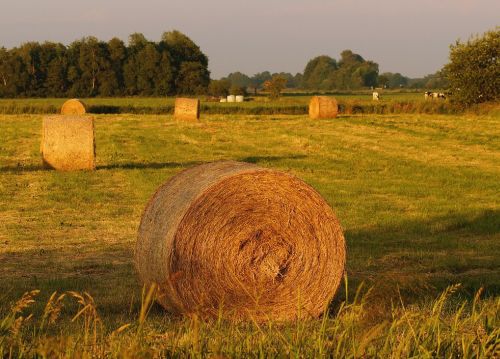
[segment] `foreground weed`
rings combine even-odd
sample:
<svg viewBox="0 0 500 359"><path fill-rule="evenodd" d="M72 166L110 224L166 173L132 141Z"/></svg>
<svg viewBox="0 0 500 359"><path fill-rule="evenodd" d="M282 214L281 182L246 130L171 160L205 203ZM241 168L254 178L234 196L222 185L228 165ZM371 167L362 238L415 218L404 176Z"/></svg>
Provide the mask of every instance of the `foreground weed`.
<svg viewBox="0 0 500 359"><path fill-rule="evenodd" d="M448 287L434 302L424 305L407 307L402 300L392 308L385 319L374 322L370 318L370 291L360 286L352 300L341 303L335 313L326 314L318 321L298 321L294 323L232 323L220 318L212 322L205 322L195 315L188 318L174 320L161 325L148 320L156 293L156 288L152 287L143 290L142 303L135 321L120 325L116 329L108 328L100 317L94 299L87 293L70 292L61 294L53 293L48 300L42 313L38 316L29 312L39 292L33 291L25 294L12 305L0 321L0 358L21 357L161 357L174 355L180 357L202 357L211 355L264 357L270 356L319 357L378 357L382 358L431 357L493 358L498 356L500 338L499 319L500 298L482 300L480 290L472 301L464 301L458 304L453 299L459 286ZM71 306L77 306L76 313L70 318L62 314L69 299Z"/></svg>

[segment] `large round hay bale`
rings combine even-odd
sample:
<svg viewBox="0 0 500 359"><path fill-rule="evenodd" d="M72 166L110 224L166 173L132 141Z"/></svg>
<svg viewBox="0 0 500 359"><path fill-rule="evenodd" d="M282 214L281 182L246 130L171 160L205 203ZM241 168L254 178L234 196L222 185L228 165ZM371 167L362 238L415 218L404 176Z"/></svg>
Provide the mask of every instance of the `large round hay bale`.
<svg viewBox="0 0 500 359"><path fill-rule="evenodd" d="M323 119L336 118L338 113L338 106L337 102L335 98L323 96L313 96L310 101L309 108L309 117L312 119Z"/></svg>
<svg viewBox="0 0 500 359"><path fill-rule="evenodd" d="M236 96L234 95L228 95L227 98L227 102L234 103L232 102L236 102Z"/></svg>
<svg viewBox="0 0 500 359"><path fill-rule="evenodd" d="M135 254L135 263L140 278L145 285L157 284L159 289L159 301L169 312L186 314L194 313L214 318L222 312L227 319L289 320L299 317L306 318L317 317L322 314L337 290L344 272L345 258L345 242L341 228L332 209L314 189L299 179L289 174L234 161L225 161L201 165L184 171L173 177L159 188L147 205L140 224Z"/></svg>
<svg viewBox="0 0 500 359"><path fill-rule="evenodd" d="M42 139L40 148L44 165L51 168L63 171L82 170L91 170L95 169L95 151L94 128L94 122L92 117L84 116L49 116L42 119Z"/></svg>
<svg viewBox="0 0 500 359"><path fill-rule="evenodd" d="M244 96L240 95L236 95L238 96L235 96L235 102L240 103L244 102Z"/></svg>
<svg viewBox="0 0 500 359"><path fill-rule="evenodd" d="M81 101L77 99L71 99L66 101L63 105L61 109L61 114L64 115L82 115L86 114L86 105Z"/></svg>
<svg viewBox="0 0 500 359"><path fill-rule="evenodd" d="M183 98L176 98L175 103L174 117L176 120L189 121L198 121L200 114L200 103L199 99Z"/></svg>

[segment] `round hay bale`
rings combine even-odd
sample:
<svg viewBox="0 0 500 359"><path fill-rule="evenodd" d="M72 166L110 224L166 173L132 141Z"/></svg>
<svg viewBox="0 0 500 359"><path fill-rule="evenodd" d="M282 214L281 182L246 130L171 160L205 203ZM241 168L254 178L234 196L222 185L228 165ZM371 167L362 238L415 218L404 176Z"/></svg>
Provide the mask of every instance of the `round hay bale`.
<svg viewBox="0 0 500 359"><path fill-rule="evenodd" d="M86 114L86 105L81 101L77 99L71 99L66 101L63 105L61 109L61 114L64 115L82 115Z"/></svg>
<svg viewBox="0 0 500 359"><path fill-rule="evenodd" d="M239 103L244 102L244 96L240 95L236 96L235 97L235 102Z"/></svg>
<svg viewBox="0 0 500 359"><path fill-rule="evenodd" d="M91 170L95 169L95 151L94 128L94 121L92 117L84 116L49 116L43 118L42 127L42 139L40 149L42 156L43 163L47 167L62 171L83 170Z"/></svg>
<svg viewBox="0 0 500 359"><path fill-rule="evenodd" d="M291 320L297 318L314 318L322 314L337 290L344 272L345 258L345 242L341 228L332 209L313 188L292 175L239 162L224 161L200 165L177 174L159 188L147 205L140 224L135 253L135 263L140 279L147 286L155 283L159 289L158 301L170 312L181 314L196 313L205 317L216 317L222 312L226 318L238 320Z"/></svg>
<svg viewBox="0 0 500 359"><path fill-rule="evenodd" d="M234 95L228 95L227 98L227 102L231 102L231 103L236 101L236 96Z"/></svg>
<svg viewBox="0 0 500 359"><path fill-rule="evenodd" d="M176 120L189 121L198 121L200 114L200 103L199 99L183 98L176 98L175 103L174 117Z"/></svg>
<svg viewBox="0 0 500 359"><path fill-rule="evenodd" d="M310 101L309 110L309 117L312 119L323 119L336 118L338 113L338 105L336 99L331 97L321 96L313 96Z"/></svg>

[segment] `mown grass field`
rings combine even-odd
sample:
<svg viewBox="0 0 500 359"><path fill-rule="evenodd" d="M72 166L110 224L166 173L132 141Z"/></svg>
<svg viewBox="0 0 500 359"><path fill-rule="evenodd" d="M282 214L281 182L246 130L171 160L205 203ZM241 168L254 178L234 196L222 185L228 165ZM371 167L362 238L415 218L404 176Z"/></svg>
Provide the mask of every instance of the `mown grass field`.
<svg viewBox="0 0 500 359"><path fill-rule="evenodd" d="M97 171L64 173L42 169L39 153L41 115L0 115L0 350L31 350L40 353L87 353L93 355L193 355L260 356L275 355L307 357L324 355L385 356L468 355L487 347L480 357L499 349L489 344L499 339L500 249L500 117L493 115L343 115L335 120L311 121L305 116L238 116L204 115L198 124L176 123L170 115L96 115ZM256 324L202 323L196 318L171 318L155 305L146 320L141 310L141 291L132 265L133 248L141 213L156 188L182 169L200 163L223 159L246 161L292 173L316 188L335 210L344 229L348 248L347 274L348 289L343 288L331 305L331 312L319 321L284 324ZM83 306L68 298L55 324L40 324L48 297L55 291L88 292L95 301L99 317L88 307L74 322L70 320ZM35 316L16 333L9 308L24 292L36 289L41 291L32 307ZM433 302L450 285L461 283L451 298ZM354 300L354 291L363 281L371 291ZM473 299L479 289L484 287L481 304ZM113 333L126 323L132 324Z"/></svg>

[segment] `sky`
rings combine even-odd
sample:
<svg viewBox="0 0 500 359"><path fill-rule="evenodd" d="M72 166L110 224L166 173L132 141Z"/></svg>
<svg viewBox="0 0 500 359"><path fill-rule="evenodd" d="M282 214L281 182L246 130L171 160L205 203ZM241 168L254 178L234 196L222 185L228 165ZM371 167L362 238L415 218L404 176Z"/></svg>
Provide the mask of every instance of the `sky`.
<svg viewBox="0 0 500 359"><path fill-rule="evenodd" d="M237 70L250 75L263 71L301 73L309 59L319 55L327 55L338 59L342 50L349 49L379 64L380 72L398 72L411 77L420 77L438 70L448 61L449 46L459 39L466 40L472 35L481 34L500 25L500 0L253 0L247 1L225 0L21 0L0 0L0 45L10 48L28 41L54 41L66 44L86 36L93 36L106 41L116 36L126 41L131 33L140 32L153 41L159 41L163 32L176 29L191 37L208 57L212 78L219 78Z"/></svg>

